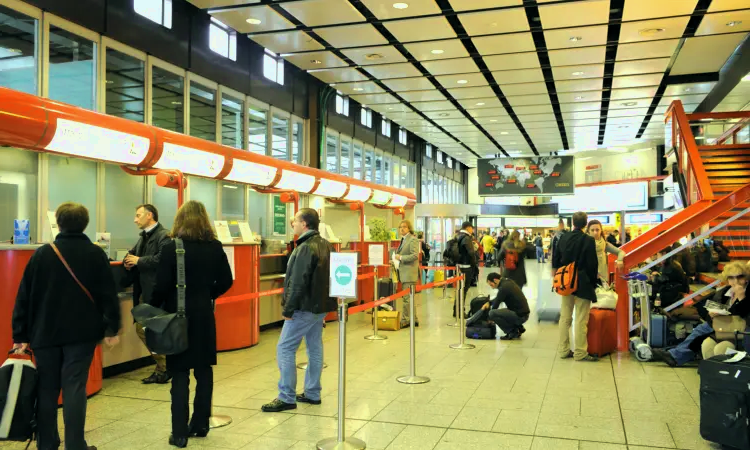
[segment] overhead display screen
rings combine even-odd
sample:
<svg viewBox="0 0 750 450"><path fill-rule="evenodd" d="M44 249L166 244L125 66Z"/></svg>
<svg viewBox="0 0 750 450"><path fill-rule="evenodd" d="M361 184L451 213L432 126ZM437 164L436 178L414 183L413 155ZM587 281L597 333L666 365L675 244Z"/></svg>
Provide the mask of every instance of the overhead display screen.
<svg viewBox="0 0 750 450"><path fill-rule="evenodd" d="M570 195L574 194L575 182L575 165L573 156L537 156L533 157L513 158L491 158L478 160L477 171L479 181L478 192L480 196L507 196Z"/></svg>

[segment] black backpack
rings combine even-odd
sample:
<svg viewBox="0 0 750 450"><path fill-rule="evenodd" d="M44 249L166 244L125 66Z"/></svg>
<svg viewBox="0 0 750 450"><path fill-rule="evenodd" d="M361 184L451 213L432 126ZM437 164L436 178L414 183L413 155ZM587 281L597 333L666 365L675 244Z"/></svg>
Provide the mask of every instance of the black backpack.
<svg viewBox="0 0 750 450"><path fill-rule="evenodd" d="M496 335L496 327L494 323L487 321L481 321L470 326L466 326L466 337L470 339L495 339Z"/></svg>
<svg viewBox="0 0 750 450"><path fill-rule="evenodd" d="M447 242L446 250L444 251L443 256L444 260L452 264L457 264L461 263L461 257L459 245L459 242L457 238L453 238Z"/></svg>
<svg viewBox="0 0 750 450"><path fill-rule="evenodd" d="M7 428L0 426L0 441L30 441L36 430L36 409L38 374L35 366L31 360L31 355L13 355L12 353L0 369L0 412Z"/></svg>
<svg viewBox="0 0 750 450"><path fill-rule="evenodd" d="M430 247L424 242L422 242L421 245L424 256L423 262L425 262L425 263L430 261Z"/></svg>

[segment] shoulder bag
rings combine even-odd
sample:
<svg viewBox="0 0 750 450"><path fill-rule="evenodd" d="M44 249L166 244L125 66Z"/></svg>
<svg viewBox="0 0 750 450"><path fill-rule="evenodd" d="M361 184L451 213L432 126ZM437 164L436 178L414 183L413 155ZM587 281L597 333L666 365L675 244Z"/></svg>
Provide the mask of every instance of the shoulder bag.
<svg viewBox="0 0 750 450"><path fill-rule="evenodd" d="M53 243L49 244L53 250L68 272L92 303L96 304L95 300L90 292L80 281L72 270L68 263L59 250L57 246Z"/></svg>
<svg viewBox="0 0 750 450"><path fill-rule="evenodd" d="M162 355L175 355L188 350L188 324L185 309L186 284L185 265L185 253L183 241L175 237L177 265L177 313L169 313L159 308L154 307L148 304L140 304L133 308L132 313L134 318L144 329L147 347L152 353Z"/></svg>
<svg viewBox="0 0 750 450"><path fill-rule="evenodd" d="M742 317L734 315L728 315L724 316L717 316L712 319L712 328L714 329L717 341L731 341L735 340L736 332L744 332L746 328L746 321Z"/></svg>

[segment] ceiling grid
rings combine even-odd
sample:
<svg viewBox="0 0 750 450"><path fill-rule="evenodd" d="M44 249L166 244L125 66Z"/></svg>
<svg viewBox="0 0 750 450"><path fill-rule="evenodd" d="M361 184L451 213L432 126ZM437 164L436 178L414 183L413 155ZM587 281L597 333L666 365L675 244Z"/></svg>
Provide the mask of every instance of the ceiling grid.
<svg viewBox="0 0 750 450"><path fill-rule="evenodd" d="M604 144L613 80L619 39L624 6L624 0L610 0L609 19L607 33L607 46L605 55L604 70L604 76L602 90L602 100L601 104L599 132L597 143L600 146Z"/></svg>

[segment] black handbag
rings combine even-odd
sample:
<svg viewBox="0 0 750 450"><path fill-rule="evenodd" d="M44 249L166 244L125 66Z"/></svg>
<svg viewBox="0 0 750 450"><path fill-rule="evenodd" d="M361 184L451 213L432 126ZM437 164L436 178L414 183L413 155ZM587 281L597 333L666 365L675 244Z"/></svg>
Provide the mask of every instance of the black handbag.
<svg viewBox="0 0 750 450"><path fill-rule="evenodd" d="M186 280L185 271L185 252L183 243L181 239L175 237L177 264L177 312L172 314L148 304L138 305L132 309L132 314L136 322L144 328L147 348L154 354L163 355L174 355L182 353L188 349L188 323L185 311Z"/></svg>

